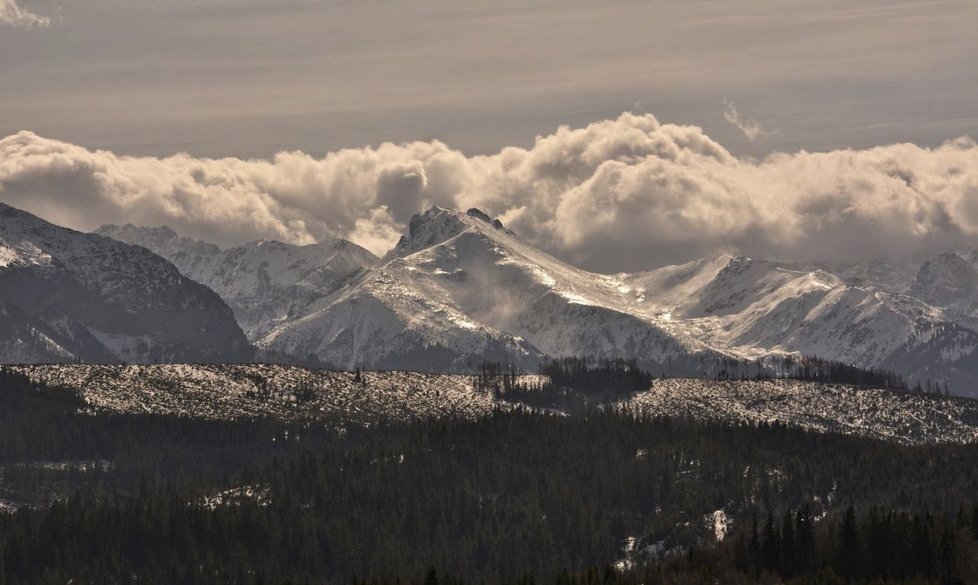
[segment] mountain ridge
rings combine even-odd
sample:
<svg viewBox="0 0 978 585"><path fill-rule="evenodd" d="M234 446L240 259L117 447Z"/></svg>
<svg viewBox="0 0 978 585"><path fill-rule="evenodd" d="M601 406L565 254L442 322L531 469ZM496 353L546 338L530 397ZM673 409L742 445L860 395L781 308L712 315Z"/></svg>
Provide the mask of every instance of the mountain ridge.
<svg viewBox="0 0 978 585"><path fill-rule="evenodd" d="M6 361L91 361L95 362L224 361L248 361L254 355L228 308L215 292L186 278L168 261L141 247L128 245L111 239L56 226L26 212L0 203L0 320L4 324L1 344Z"/></svg>
<svg viewBox="0 0 978 585"><path fill-rule="evenodd" d="M171 260L185 275L217 292L230 306L249 339L254 341L266 333L275 323L288 318L291 313L299 311L321 294L363 268L376 262L376 257L363 248L344 239L334 239L303 246L292 245L272 240L263 240L223 249L206 242L181 236L166 226L155 228L141 228L130 224L122 226L107 224L95 230L98 234L145 247Z"/></svg>

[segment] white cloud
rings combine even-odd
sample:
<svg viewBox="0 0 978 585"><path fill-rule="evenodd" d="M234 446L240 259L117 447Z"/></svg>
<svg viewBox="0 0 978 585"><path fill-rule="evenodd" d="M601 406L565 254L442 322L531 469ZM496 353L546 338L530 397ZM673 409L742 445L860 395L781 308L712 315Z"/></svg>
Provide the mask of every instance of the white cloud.
<svg viewBox="0 0 978 585"><path fill-rule="evenodd" d="M29 28L34 26L45 28L49 26L50 22L49 18L35 14L19 6L16 0L0 0L0 25L5 25L15 27L24 27Z"/></svg>
<svg viewBox="0 0 978 585"><path fill-rule="evenodd" d="M22 132L0 140L0 200L72 227L89 230L104 222L170 225L179 231L225 245L264 237L304 243L330 236L346 236L381 255L394 244L412 215L434 204L461 209L480 207L528 239L559 256L594 269L609 271L641 268L682 261L724 250L737 250L748 255L793 260L840 260L877 257L910 258L954 247L978 246L978 145L965 137L931 149L903 143L863 150L781 153L759 161L736 158L697 127L663 124L651 115L624 114L580 128L562 127L527 148L508 147L491 156L468 156L437 141L340 150L318 159L301 152L281 152L271 160L207 159L180 154L166 158L120 156Z"/></svg>
<svg viewBox="0 0 978 585"><path fill-rule="evenodd" d="M753 118L741 115L737 107L731 102L725 99L724 104L724 117L726 121L741 131L750 142L754 142L760 137L767 136L775 134L775 132L767 131Z"/></svg>

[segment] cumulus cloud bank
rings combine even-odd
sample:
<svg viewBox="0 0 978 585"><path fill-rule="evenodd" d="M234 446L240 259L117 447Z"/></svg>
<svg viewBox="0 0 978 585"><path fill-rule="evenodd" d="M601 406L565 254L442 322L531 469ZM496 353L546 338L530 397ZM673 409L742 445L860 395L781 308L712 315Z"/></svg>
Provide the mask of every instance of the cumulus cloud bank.
<svg viewBox="0 0 978 585"><path fill-rule="evenodd" d="M381 255L395 242L412 215L432 205L463 209L476 206L501 219L526 239L567 260L601 271L633 270L682 261L724 250L737 250L751 256L803 261L917 257L944 249L978 245L978 144L964 137L931 149L903 143L869 149L775 154L759 161L736 158L697 127L660 123L654 116L626 114L579 128L561 127L551 135L538 137L531 148L508 147L491 156L468 156L437 141L340 150L318 159L301 152L280 152L272 160L209 159L180 154L166 158L120 156L22 132L0 140L0 200L36 213L52 221L86 230L105 222L168 225L184 233L226 245L264 236L302 244L333 236L348 237Z"/></svg>
<svg viewBox="0 0 978 585"><path fill-rule="evenodd" d="M50 19L33 13L19 6L16 0L0 0L0 26L4 25L15 27L28 27L36 26L44 28L49 26Z"/></svg>

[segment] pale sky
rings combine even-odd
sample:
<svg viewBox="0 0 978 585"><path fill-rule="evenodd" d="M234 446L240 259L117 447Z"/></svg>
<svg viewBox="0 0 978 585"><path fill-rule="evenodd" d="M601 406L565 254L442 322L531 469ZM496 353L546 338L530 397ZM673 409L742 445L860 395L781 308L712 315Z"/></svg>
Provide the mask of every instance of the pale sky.
<svg viewBox="0 0 978 585"><path fill-rule="evenodd" d="M161 156L184 150L198 156L268 157L279 150L299 150L319 156L338 148L436 138L468 154L492 153L507 145L530 146L536 135L551 133L560 124L578 127L628 111L654 114L660 121L699 126L735 154L758 156L774 151L817 151L905 142L931 146L964 134L978 135L978 4L972 0L683 0L519 2L368 0L0 0L0 137L23 130L85 146L125 154ZM760 127L752 142L727 119L731 108Z"/></svg>

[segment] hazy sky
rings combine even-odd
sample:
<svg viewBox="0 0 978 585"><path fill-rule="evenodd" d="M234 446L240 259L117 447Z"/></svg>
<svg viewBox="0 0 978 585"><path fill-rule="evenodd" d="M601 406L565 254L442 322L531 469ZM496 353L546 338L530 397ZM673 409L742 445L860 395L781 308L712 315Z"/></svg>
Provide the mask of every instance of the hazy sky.
<svg viewBox="0 0 978 585"><path fill-rule="evenodd" d="M950 248L978 247L978 144L978 80L978 3L973 0L731 0L510 2L225 0L0 0L0 199L72 228L92 229L104 222L172 225L179 231L224 245L267 236L299 244L341 235L383 254L405 229L411 215L435 204L458 209L479 206L545 249L567 260L600 271L641 269L727 250L786 260L920 259Z"/></svg>
<svg viewBox="0 0 978 585"><path fill-rule="evenodd" d="M930 146L963 134L978 135L978 4L972 0L681 0L517 2L370 0L0 0L0 137L22 130L122 154L161 155L182 151L204 156L270 156L276 151L297 149L320 156L336 148L437 138L469 154L496 152L505 145L530 146L535 135L551 133L560 123L577 127L627 111L652 113L662 121L698 125L737 155L762 155L775 150L825 150L909 141ZM727 120L736 108L745 127L758 124L752 141Z"/></svg>

